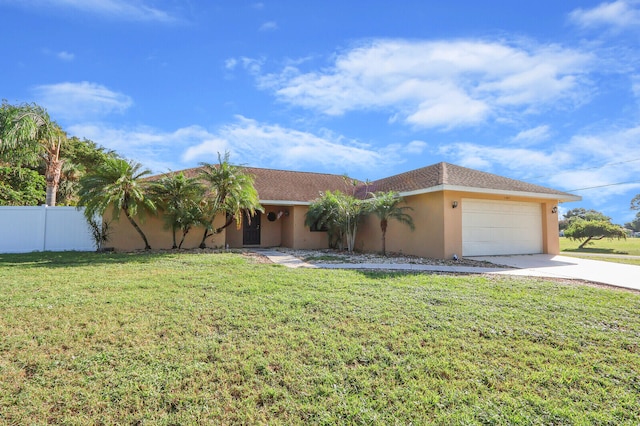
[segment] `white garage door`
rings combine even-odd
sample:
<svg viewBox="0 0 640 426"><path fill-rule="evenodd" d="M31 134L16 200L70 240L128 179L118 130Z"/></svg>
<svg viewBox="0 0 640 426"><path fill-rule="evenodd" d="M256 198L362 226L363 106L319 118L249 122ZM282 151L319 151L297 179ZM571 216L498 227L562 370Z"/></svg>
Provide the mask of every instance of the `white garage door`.
<svg viewBox="0 0 640 426"><path fill-rule="evenodd" d="M529 254L542 253L542 209L539 203L462 199L462 228L463 256L497 255L514 254Z"/></svg>

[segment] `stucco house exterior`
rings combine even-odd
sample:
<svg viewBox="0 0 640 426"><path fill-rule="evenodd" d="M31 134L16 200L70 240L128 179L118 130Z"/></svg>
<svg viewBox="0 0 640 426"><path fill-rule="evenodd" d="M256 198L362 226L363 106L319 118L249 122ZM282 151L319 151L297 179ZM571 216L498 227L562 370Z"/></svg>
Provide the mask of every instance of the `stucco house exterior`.
<svg viewBox="0 0 640 426"><path fill-rule="evenodd" d="M402 224L390 221L386 237L387 251L433 258L450 258L454 255L466 256L544 253L559 254L558 221L558 203L581 200L578 196L544 187L447 163L442 162L368 183L356 181L337 175L246 167L245 171L253 175L261 203L265 210L238 229L232 225L206 241L209 247L287 247L297 249L312 249L327 248L328 242L326 232L313 230L305 225L305 215L310 204L326 190L339 191L363 198L370 192L395 190L403 197L415 224L414 232ZM373 252L381 251L381 233L377 217L368 217L359 225L355 247L358 251ZM123 220L112 224L113 231L110 244L115 248L124 250L143 249L143 244L129 223ZM171 235L163 226L162 218L150 217L141 225L154 249L171 247ZM188 236L183 248L198 247L203 230L195 228ZM182 171L188 176L197 176L198 168ZM221 216L215 223L224 223Z"/></svg>

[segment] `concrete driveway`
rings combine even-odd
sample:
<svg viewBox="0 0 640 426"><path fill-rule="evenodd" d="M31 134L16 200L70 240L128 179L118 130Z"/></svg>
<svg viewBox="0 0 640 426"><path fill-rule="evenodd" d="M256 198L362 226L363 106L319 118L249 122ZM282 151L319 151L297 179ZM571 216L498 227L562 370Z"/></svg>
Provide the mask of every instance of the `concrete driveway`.
<svg viewBox="0 0 640 426"><path fill-rule="evenodd" d="M483 260L498 264L514 267L518 269L500 271L499 274L548 277L584 280L633 289L640 290L640 266L623 264L580 258L557 255L536 254L531 255L491 256L475 257L471 259Z"/></svg>

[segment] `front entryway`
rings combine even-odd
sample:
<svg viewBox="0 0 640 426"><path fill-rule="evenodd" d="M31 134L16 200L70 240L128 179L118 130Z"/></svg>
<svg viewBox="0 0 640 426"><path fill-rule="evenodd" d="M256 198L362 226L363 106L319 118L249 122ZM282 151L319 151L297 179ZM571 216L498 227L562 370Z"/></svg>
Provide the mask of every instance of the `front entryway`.
<svg viewBox="0 0 640 426"><path fill-rule="evenodd" d="M243 220L243 245L260 245L261 241L260 236L260 223L261 215L259 212L254 216L249 219L245 214Z"/></svg>

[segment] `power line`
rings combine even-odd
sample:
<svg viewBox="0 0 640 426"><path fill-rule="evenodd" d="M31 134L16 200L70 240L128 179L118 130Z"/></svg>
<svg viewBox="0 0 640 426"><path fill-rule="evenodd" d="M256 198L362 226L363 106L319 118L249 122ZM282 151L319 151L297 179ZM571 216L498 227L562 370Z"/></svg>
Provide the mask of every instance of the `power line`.
<svg viewBox="0 0 640 426"><path fill-rule="evenodd" d="M566 192L575 192L592 189L615 186L629 184L636 183L640 183L640 180L636 180L634 181L622 182L602 185L596 186L577 189L573 189Z"/></svg>
<svg viewBox="0 0 640 426"><path fill-rule="evenodd" d="M574 172L591 170L604 168L609 166L618 165L639 161L640 161L640 158L637 158L619 162L608 163L598 166L589 167L580 169L567 170L555 172L553 176L560 174L572 173ZM533 177L529 179L536 179L547 178L553 175L542 175L540 176Z"/></svg>

